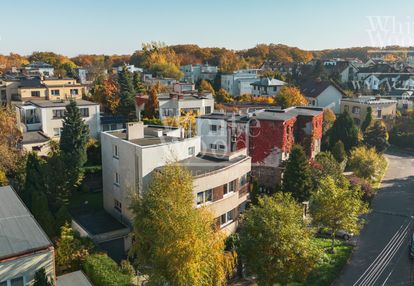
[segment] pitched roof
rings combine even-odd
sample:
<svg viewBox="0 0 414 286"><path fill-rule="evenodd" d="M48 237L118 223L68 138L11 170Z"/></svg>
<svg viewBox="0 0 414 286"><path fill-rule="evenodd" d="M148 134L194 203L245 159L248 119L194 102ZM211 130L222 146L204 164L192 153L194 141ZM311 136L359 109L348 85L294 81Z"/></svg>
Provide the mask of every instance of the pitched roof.
<svg viewBox="0 0 414 286"><path fill-rule="evenodd" d="M48 238L32 215L15 192L9 185L4 187L0 187L0 260L3 259L21 255L30 252L42 249L46 249L52 245Z"/></svg>
<svg viewBox="0 0 414 286"><path fill-rule="evenodd" d="M306 96L304 97L314 98L318 97L320 94L330 86L336 87L335 88L344 95L344 92L335 84L331 81L327 80L310 80L303 84L301 88L301 92Z"/></svg>
<svg viewBox="0 0 414 286"><path fill-rule="evenodd" d="M266 77L267 78L263 78L258 81L251 83L251 85L256 86L281 86L286 85L286 82L274 78L270 78Z"/></svg>

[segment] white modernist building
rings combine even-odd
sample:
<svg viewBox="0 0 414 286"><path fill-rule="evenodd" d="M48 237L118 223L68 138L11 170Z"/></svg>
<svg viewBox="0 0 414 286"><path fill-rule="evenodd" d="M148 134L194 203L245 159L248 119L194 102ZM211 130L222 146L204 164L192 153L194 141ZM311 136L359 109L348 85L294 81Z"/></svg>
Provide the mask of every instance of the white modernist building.
<svg viewBox="0 0 414 286"><path fill-rule="evenodd" d="M256 69L242 69L244 70L239 70L229 74L221 74L221 87L227 91L230 95L235 96L239 96L243 94L253 94L253 88L251 84L256 83L259 78L258 71L260 70Z"/></svg>

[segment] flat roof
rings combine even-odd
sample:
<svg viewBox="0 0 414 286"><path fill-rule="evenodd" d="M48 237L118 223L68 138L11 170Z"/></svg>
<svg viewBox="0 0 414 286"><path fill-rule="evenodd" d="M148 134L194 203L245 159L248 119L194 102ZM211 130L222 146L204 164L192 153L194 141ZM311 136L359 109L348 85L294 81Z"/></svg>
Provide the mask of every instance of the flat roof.
<svg viewBox="0 0 414 286"><path fill-rule="evenodd" d="M80 224L84 228L92 235L95 235L114 231L121 230L129 228L117 220L105 211L100 209L99 211L91 213L87 213L81 212L71 211L71 214L76 222Z"/></svg>
<svg viewBox="0 0 414 286"><path fill-rule="evenodd" d="M56 284L58 286L74 286L72 285L81 286L92 286L92 285L84 273L81 270L69 273L57 277Z"/></svg>
<svg viewBox="0 0 414 286"><path fill-rule="evenodd" d="M156 145L164 143L167 143L183 141L186 140L178 137L166 136L164 135L160 137L146 134L144 134L144 138L134 139L128 140L130 142L140 146L147 146ZM110 134L111 134L121 139L127 140L126 132L126 130L122 129L124 130L120 130L109 132L104 132ZM166 129L161 127L163 126L159 126L159 128L155 126L148 126L150 127L145 126L145 129L150 128L148 129L159 130L164 130Z"/></svg>
<svg viewBox="0 0 414 286"><path fill-rule="evenodd" d="M47 248L52 246L51 242L37 222L16 193L9 185L4 187L0 187L0 260L25 254L26 253Z"/></svg>
<svg viewBox="0 0 414 286"><path fill-rule="evenodd" d="M240 155L232 159L228 160L217 158L210 156L201 154L197 156L192 157L176 162L180 165L187 168L191 171L193 177L197 177L202 176L215 172L233 165L238 163L248 158L248 156L244 155Z"/></svg>
<svg viewBox="0 0 414 286"><path fill-rule="evenodd" d="M42 108L57 107L65 107L71 102L68 100L59 100L55 101L51 100L34 100L28 102L32 103L32 104ZM92 106L97 105L99 104L90 101L79 99L80 100L75 100L78 106Z"/></svg>
<svg viewBox="0 0 414 286"><path fill-rule="evenodd" d="M23 138L22 141L23 144L44 143L49 141L51 139L46 136L46 135L39 131L31 131L27 132L24 132L22 135Z"/></svg>

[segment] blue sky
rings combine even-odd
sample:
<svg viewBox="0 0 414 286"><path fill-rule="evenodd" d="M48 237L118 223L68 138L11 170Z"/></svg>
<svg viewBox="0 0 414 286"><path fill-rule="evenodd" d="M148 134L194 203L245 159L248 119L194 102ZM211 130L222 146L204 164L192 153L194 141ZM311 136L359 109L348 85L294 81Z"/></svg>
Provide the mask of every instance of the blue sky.
<svg viewBox="0 0 414 286"><path fill-rule="evenodd" d="M126 54L140 48L143 42L153 41L162 41L168 44L193 43L202 46L212 46L239 49L252 47L259 43L281 43L306 49L334 48L371 45L382 41L371 39L367 31L371 26L367 16L391 16L398 22L410 25L401 33L382 33L389 43L400 43L408 41L414 45L414 16L410 16L414 10L414 0L389 1L381 0L228 0L102 0L98 1L90 0L18 0L13 1L2 1L0 21L0 55L15 52L28 55L33 51L52 51L72 56L83 53Z"/></svg>

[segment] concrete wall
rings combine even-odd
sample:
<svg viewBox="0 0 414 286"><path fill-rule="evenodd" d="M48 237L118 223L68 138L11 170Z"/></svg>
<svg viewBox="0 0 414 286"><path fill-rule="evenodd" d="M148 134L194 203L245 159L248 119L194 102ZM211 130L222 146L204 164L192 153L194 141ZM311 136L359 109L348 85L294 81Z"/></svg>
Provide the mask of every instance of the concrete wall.
<svg viewBox="0 0 414 286"><path fill-rule="evenodd" d="M52 249L24 256L18 258L0 262L0 282L23 276L24 278L25 285L33 285L35 272L42 268L45 268L46 272L53 280L55 279L54 252L53 247Z"/></svg>
<svg viewBox="0 0 414 286"><path fill-rule="evenodd" d="M326 89L317 97L316 102L316 106L321 107L329 107L335 114L339 114L340 112L340 105L342 97L342 93L338 91L335 87L331 85Z"/></svg>
<svg viewBox="0 0 414 286"><path fill-rule="evenodd" d="M225 149L220 151L226 152L230 151L228 145L227 122L221 119L217 119L197 118L197 133L201 138L201 151L211 151L210 144L223 145L225 146ZM216 132L212 132L210 129L210 125L220 126L220 129Z"/></svg>

